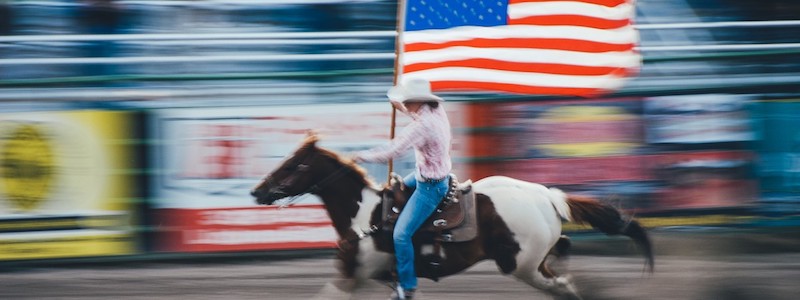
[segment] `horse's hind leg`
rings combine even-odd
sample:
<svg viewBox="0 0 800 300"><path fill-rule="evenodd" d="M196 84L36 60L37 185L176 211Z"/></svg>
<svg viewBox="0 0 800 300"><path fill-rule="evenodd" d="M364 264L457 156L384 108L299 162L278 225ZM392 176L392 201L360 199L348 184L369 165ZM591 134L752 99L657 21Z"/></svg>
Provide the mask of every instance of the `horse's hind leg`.
<svg viewBox="0 0 800 300"><path fill-rule="evenodd" d="M566 235L562 235L556 243L550 250L545 258L539 266L539 270L545 277L550 278L559 277L555 271L552 267L551 263L563 263L568 255L568 251L571 246L571 241ZM558 264L556 267L558 268Z"/></svg>
<svg viewBox="0 0 800 300"><path fill-rule="evenodd" d="M555 256L559 258L565 257L568 255L568 251L571 247L571 242L570 238L564 235L561 235L556 243L551 249L549 253L550 254Z"/></svg>
<svg viewBox="0 0 800 300"><path fill-rule="evenodd" d="M576 300L583 299L579 296L578 291L573 282L571 276L560 276L550 268L549 263L555 260L559 260L565 258L571 243L568 237L562 235L554 246L550 250L540 262L538 266L535 270L519 270L513 274L522 281L535 288L548 292L557 299L567 299Z"/></svg>
<svg viewBox="0 0 800 300"><path fill-rule="evenodd" d="M572 280L572 277L568 275L564 276L560 276L555 272L550 264L553 263L564 263L566 258L568 257L568 252L571 247L571 240L566 235L561 235L556 243L550 250L548 255L540 266L540 272L549 278L554 278L557 287L555 288L565 295L560 298L571 299L581 299L575 286ZM566 272L566 266L560 265L564 268L558 268L562 271Z"/></svg>

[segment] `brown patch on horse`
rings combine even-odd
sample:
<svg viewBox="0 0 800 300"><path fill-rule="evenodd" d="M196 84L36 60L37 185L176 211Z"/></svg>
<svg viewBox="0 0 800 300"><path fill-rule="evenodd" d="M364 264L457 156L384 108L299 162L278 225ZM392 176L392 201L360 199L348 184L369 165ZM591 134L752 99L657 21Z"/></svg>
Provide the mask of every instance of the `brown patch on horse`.
<svg viewBox="0 0 800 300"><path fill-rule="evenodd" d="M415 267L418 277L433 279L458 273L484 259L493 259L503 274L509 274L517 268L516 255L521 249L513 234L505 222L498 214L490 198L483 194L476 194L476 208L479 227L477 237L471 241L454 243L442 243L442 250L444 254L439 268L433 269L422 259L421 248L422 244L429 244L432 237L415 234L413 241L417 263ZM389 253L394 253L392 232L378 231L373 237L376 250ZM371 224L380 224L382 209L382 204L378 204L371 214ZM386 189L380 193L393 193L393 190Z"/></svg>
<svg viewBox="0 0 800 300"><path fill-rule="evenodd" d="M508 274L514 271L517 267L516 255L522 250L515 238L513 233L502 218L497 212L491 199L487 196L483 194L476 194L476 202L478 211L479 229L480 227L479 236L484 236L483 247L487 257L495 260L496 264L502 273Z"/></svg>
<svg viewBox="0 0 800 300"><path fill-rule="evenodd" d="M652 244L646 231L637 220L627 217L623 217L620 211L610 205L601 202L591 197L567 194L567 201L573 221L580 224L589 224L594 228L609 235L624 235L630 237L639 247L643 252L650 272L653 272L654 266L654 261L652 249Z"/></svg>

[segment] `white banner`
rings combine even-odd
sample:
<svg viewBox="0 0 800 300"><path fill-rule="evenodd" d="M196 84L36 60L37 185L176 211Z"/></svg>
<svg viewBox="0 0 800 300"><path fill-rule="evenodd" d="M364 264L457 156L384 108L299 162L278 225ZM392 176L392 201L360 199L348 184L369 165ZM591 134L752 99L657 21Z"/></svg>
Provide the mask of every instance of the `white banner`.
<svg viewBox="0 0 800 300"><path fill-rule="evenodd" d="M216 208L250 206L255 204L248 192L261 178L271 171L300 145L308 130L315 130L321 137L320 146L342 153L365 149L385 143L389 140L391 117L391 106L387 103L357 103L353 104L338 104L221 108L186 108L157 110L152 123L152 132L157 133L152 165L157 169L153 184L157 208ZM413 154L410 150L407 155L395 161L393 170L401 175L413 171ZM363 165L378 183L386 181L388 166L379 164ZM397 113L397 131L401 130L411 120L401 113ZM459 115L453 112L458 106L450 104L450 116L455 128L460 124L457 119ZM310 196L298 203L319 203Z"/></svg>

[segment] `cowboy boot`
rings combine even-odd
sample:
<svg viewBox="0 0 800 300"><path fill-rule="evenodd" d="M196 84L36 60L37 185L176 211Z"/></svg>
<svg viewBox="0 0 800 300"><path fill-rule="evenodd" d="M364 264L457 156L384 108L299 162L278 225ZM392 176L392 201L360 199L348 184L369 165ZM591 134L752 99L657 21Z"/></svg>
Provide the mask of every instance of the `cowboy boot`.
<svg viewBox="0 0 800 300"><path fill-rule="evenodd" d="M417 294L417 289L412 289L406 290L401 287L398 285L394 290L389 300L407 300L416 299L415 297L418 293Z"/></svg>

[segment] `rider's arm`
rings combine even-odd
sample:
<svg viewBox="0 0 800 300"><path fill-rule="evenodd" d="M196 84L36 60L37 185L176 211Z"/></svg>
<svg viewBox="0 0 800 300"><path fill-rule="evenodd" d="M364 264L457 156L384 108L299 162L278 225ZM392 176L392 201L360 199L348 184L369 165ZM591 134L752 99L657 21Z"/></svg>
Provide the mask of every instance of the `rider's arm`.
<svg viewBox="0 0 800 300"><path fill-rule="evenodd" d="M357 161L370 162L377 162L382 163L387 162L391 159L399 156L415 145L420 144L424 141L425 130L420 122L413 122L407 127L395 138L387 144L367 150L356 152L354 153L352 158Z"/></svg>

